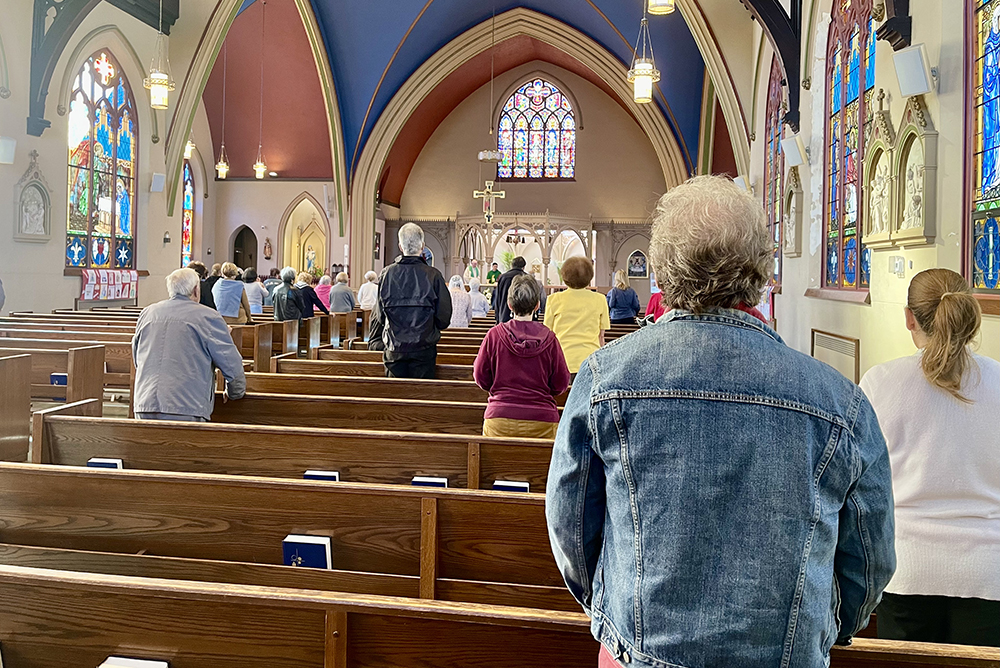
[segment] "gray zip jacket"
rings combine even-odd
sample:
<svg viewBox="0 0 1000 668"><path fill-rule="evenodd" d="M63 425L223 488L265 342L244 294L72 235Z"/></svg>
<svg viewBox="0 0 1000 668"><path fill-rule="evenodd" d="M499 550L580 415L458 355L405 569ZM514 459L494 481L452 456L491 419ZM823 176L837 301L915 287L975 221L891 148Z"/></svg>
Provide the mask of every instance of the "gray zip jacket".
<svg viewBox="0 0 1000 668"><path fill-rule="evenodd" d="M136 367L134 412L163 413L210 418L214 407L215 367L219 368L226 380L230 399L239 399L245 394L246 384L241 355L233 342L227 325L218 312L180 295L145 308L138 319L132 343L132 356Z"/></svg>

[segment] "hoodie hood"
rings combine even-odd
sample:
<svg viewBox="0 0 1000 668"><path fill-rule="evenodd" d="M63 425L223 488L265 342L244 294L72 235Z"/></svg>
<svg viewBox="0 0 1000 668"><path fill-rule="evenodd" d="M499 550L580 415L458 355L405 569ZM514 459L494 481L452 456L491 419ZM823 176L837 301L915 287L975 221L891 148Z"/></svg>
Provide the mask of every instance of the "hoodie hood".
<svg viewBox="0 0 1000 668"><path fill-rule="evenodd" d="M551 330L542 324L534 321L522 321L510 320L498 326L500 330L499 339L508 350L519 357L531 358L542 354L552 346L558 343L557 338Z"/></svg>

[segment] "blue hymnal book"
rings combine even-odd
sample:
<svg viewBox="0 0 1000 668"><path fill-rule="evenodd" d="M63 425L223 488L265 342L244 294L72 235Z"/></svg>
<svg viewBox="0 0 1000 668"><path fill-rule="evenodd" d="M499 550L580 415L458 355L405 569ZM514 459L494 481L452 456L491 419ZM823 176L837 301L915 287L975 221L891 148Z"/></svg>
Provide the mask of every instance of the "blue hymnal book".
<svg viewBox="0 0 1000 668"><path fill-rule="evenodd" d="M50 385L59 386L68 386L68 374L64 373L50 373Z"/></svg>
<svg viewBox="0 0 1000 668"><path fill-rule="evenodd" d="M87 462L87 467L98 468L123 469L123 460L114 458L96 458L90 458Z"/></svg>
<svg viewBox="0 0 1000 668"><path fill-rule="evenodd" d="M448 488L448 479L444 477L414 476L411 482L413 486L437 487Z"/></svg>
<svg viewBox="0 0 1000 668"><path fill-rule="evenodd" d="M303 478L307 480L317 480L339 482L340 480L339 471L319 470L307 470L304 474Z"/></svg>
<svg viewBox="0 0 1000 668"><path fill-rule="evenodd" d="M290 534L283 540L283 547L284 565L289 566L326 569L332 569L331 539L327 536L322 536Z"/></svg>
<svg viewBox="0 0 1000 668"><path fill-rule="evenodd" d="M493 490L497 491L516 492L530 492L530 485L528 482L516 481L510 481L496 480L493 485Z"/></svg>

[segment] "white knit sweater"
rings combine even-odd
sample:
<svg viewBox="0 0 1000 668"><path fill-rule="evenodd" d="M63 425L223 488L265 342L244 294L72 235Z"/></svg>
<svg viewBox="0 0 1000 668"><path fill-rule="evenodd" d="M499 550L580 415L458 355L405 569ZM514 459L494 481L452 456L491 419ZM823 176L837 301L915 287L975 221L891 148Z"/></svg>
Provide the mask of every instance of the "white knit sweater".
<svg viewBox="0 0 1000 668"><path fill-rule="evenodd" d="M886 591L897 594L966 597L1000 600L1000 362L975 355L975 365L962 384L962 393L975 402L967 405L929 383L921 370L920 353L871 368L860 384L875 409L888 445L893 476L897 570Z"/></svg>

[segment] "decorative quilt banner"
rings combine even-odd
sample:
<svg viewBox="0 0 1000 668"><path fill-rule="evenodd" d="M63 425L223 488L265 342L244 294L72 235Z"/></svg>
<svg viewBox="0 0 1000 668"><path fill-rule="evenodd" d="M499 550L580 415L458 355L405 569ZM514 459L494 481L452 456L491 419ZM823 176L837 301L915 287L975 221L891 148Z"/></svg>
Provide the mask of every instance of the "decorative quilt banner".
<svg viewBox="0 0 1000 668"><path fill-rule="evenodd" d="M137 281L138 276L136 270L83 269L82 276L81 301L117 300L135 299L136 295Z"/></svg>

